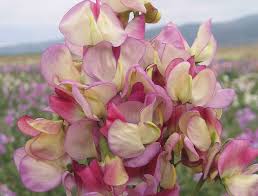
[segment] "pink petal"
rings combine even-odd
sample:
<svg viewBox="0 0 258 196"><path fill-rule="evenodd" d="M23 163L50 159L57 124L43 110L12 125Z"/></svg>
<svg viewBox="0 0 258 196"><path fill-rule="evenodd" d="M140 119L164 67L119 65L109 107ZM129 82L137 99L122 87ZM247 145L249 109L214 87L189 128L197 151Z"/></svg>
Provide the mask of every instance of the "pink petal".
<svg viewBox="0 0 258 196"><path fill-rule="evenodd" d="M64 147L66 152L75 160L83 160L87 158L95 158L97 157L97 153L93 138L93 135L94 123L90 121L83 120L75 123L70 126L67 131L65 139Z"/></svg>
<svg viewBox="0 0 258 196"><path fill-rule="evenodd" d="M166 152L168 153L168 160L171 160L172 157L171 156L172 152L174 148L178 142L180 138L180 135L177 133L172 133L174 134L170 135L166 142L164 147Z"/></svg>
<svg viewBox="0 0 258 196"><path fill-rule="evenodd" d="M81 107L85 115L90 119L94 120L98 120L98 117L95 115L94 115L89 103L87 101L77 86L73 86L72 89L72 93L74 97L77 102Z"/></svg>
<svg viewBox="0 0 258 196"><path fill-rule="evenodd" d="M70 123L75 122L82 119L85 116L82 111L80 106L73 100L73 101L55 96L50 96L49 99L49 105L53 111L60 115L60 116L68 122Z"/></svg>
<svg viewBox="0 0 258 196"><path fill-rule="evenodd" d="M103 179L103 173L99 164L96 160L91 161L91 162L89 166L86 166L76 173L81 179L83 183L84 188L88 191L86 192L101 192L106 189Z"/></svg>
<svg viewBox="0 0 258 196"><path fill-rule="evenodd" d="M125 75L129 69L130 68L135 65L139 64L139 63L145 52L145 46L144 42L141 41L134 38L129 38L131 37L127 38L125 42L122 44L121 49L119 60L119 63L121 63L123 67L123 71Z"/></svg>
<svg viewBox="0 0 258 196"><path fill-rule="evenodd" d="M108 41L114 46L118 46L122 44L126 38L126 34L122 28L120 22L116 16L111 9L111 8L104 4L100 5L100 7L91 1L86 0L79 3L72 8L63 18L60 24L60 30L68 41L76 45L80 46L91 45L95 45L103 41Z"/></svg>
<svg viewBox="0 0 258 196"><path fill-rule="evenodd" d="M216 77L212 70L208 69L205 69L197 74L194 78L192 84L193 85L192 90L192 103L197 106L202 106L207 104L212 98L214 94L216 87Z"/></svg>
<svg viewBox="0 0 258 196"><path fill-rule="evenodd" d="M97 23L104 38L104 40L108 41L108 42L112 43L113 46L116 47L120 46L126 39L127 38L127 34L126 33L122 27L121 23L114 12L112 10L108 5L104 4L101 7L100 15L98 19Z"/></svg>
<svg viewBox="0 0 258 196"><path fill-rule="evenodd" d="M76 68L73 66L73 62L72 57L69 50L66 46L61 44L57 44L48 48L42 55L40 64L41 72L47 82L51 84L53 83L55 84L60 82L63 80L70 80L79 81L80 79L80 75Z"/></svg>
<svg viewBox="0 0 258 196"><path fill-rule="evenodd" d="M63 125L63 121L61 120L54 121L52 120L42 119L44 118L32 119L31 117L27 116L23 116L23 117L19 119L17 124L20 130L24 133L31 136L35 136L39 134L39 132L41 132L49 134L56 134L61 130Z"/></svg>
<svg viewBox="0 0 258 196"><path fill-rule="evenodd" d="M221 177L226 177L241 172L258 157L258 149L252 148L250 142L247 140L230 140L226 145L220 155L218 161L218 170Z"/></svg>
<svg viewBox="0 0 258 196"><path fill-rule="evenodd" d="M145 35L145 22L144 15L142 15L137 17L136 17L131 21L129 23L126 27L125 31L127 32L128 36L136 39L143 40Z"/></svg>
<svg viewBox="0 0 258 196"><path fill-rule="evenodd" d="M191 48L192 55L196 56L195 57L195 61L197 62L199 62L203 65L210 65L216 53L217 45L216 41L211 31L211 19L200 26L197 36Z"/></svg>
<svg viewBox="0 0 258 196"><path fill-rule="evenodd" d="M171 23L170 23L164 28L163 28L159 35L152 41L157 42L159 42L172 45L178 49L180 49L185 50L189 48L188 44L187 43L179 30L175 24Z"/></svg>
<svg viewBox="0 0 258 196"><path fill-rule="evenodd" d="M258 194L258 188L257 190L258 182L258 176L257 174L249 175L238 174L236 175L232 175L234 176L225 179L224 182L227 191L230 195L237 196L257 196Z"/></svg>
<svg viewBox="0 0 258 196"><path fill-rule="evenodd" d="M127 173L126 172L124 167L123 162L119 157L116 157L112 158L106 157L105 161L104 172L104 177L103 179L106 184L112 186L119 186L123 185L127 182L129 178Z"/></svg>
<svg viewBox="0 0 258 196"><path fill-rule="evenodd" d="M141 141L138 128L137 125L128 123L124 123L120 120L116 120L112 125L109 130L108 133L108 140L109 146L111 150L114 154L119 156L123 158L132 158L137 156L144 152L144 147Z"/></svg>
<svg viewBox="0 0 258 196"><path fill-rule="evenodd" d="M62 174L63 172L61 168L60 168L56 165L50 162L49 163L34 159L29 156L25 156L21 161L20 163L20 167L19 171L20 173L21 179L26 188L27 188L32 191L37 192L46 192L56 187L61 183L62 179Z"/></svg>
<svg viewBox="0 0 258 196"><path fill-rule="evenodd" d="M189 160L189 161L194 162L198 161L199 160L199 156L197 152L194 147L193 143L190 141L188 137L185 137L184 140L184 147L188 156Z"/></svg>
<svg viewBox="0 0 258 196"><path fill-rule="evenodd" d="M124 163L125 166L128 167L133 167L131 168L137 167L141 167L147 165L157 154L160 151L161 147L159 142L155 142L147 146L143 153L136 157L129 159L127 159Z"/></svg>
<svg viewBox="0 0 258 196"><path fill-rule="evenodd" d="M39 131L30 126L27 121L30 120L34 120L30 117L28 116L24 116L22 117L18 120L17 125L20 131L24 134L29 136L33 136L33 137L38 135L39 133Z"/></svg>
<svg viewBox="0 0 258 196"><path fill-rule="evenodd" d="M114 55L113 56L112 45L107 42L103 42L93 47L90 47L84 57L83 66L84 71L91 77L95 78L99 81L112 81L115 75L116 71L116 61Z"/></svg>
<svg viewBox="0 0 258 196"><path fill-rule="evenodd" d="M132 0L134 1L130 0L120 0L125 6L135 11L139 11L143 13L146 13L146 9L144 5L143 1L139 0Z"/></svg>
<svg viewBox="0 0 258 196"><path fill-rule="evenodd" d="M61 130L56 134L50 134L42 133L38 135L38 136L34 138L27 144L29 148L30 153L34 156L41 159L48 160L54 160L58 159L64 155L64 147L63 149L64 143L64 137L65 135L63 130Z"/></svg>
<svg viewBox="0 0 258 196"><path fill-rule="evenodd" d="M140 120L140 113L143 108L143 103L136 101L128 101L123 103L119 105L118 104L118 109L121 114L125 117L126 121L130 123L134 123L137 124Z"/></svg>
<svg viewBox="0 0 258 196"><path fill-rule="evenodd" d="M215 109L224 108L228 106L232 103L235 97L235 91L232 89L217 89L211 100L207 103L206 107L217 108Z"/></svg>
<svg viewBox="0 0 258 196"><path fill-rule="evenodd" d="M83 57L84 49L82 46L78 46L73 44L66 40L65 41L65 45L68 47L72 54L73 54L81 58Z"/></svg>
<svg viewBox="0 0 258 196"><path fill-rule="evenodd" d="M134 66L129 69L126 75L125 84L123 91L121 96L123 97L127 95L128 95L128 93L132 88L134 84L138 83L142 83L142 84L144 87L144 92L146 93L152 92L156 92L156 87L152 80L148 76L144 70L139 66L137 65L138 66ZM132 75L134 76L132 79Z"/></svg>
<svg viewBox="0 0 258 196"><path fill-rule="evenodd" d="M166 44L162 53L161 58L162 67L158 67L162 75L164 75L166 69L171 62L175 59L180 58L185 60L185 61L189 59L191 56L189 52L185 50L181 49L178 48L173 45L167 44Z"/></svg>
<svg viewBox="0 0 258 196"><path fill-rule="evenodd" d="M211 144L211 138L209 130L205 121L205 120L200 117L196 116L195 116L190 119L190 120L187 127L187 135L188 137L194 145L195 146L201 151L207 151L209 148Z"/></svg>
<svg viewBox="0 0 258 196"><path fill-rule="evenodd" d="M185 61L183 60L185 59L179 58L175 58L177 59L173 59L167 67L165 71L165 78L167 79L168 78L170 73L176 66L177 65Z"/></svg>
<svg viewBox="0 0 258 196"><path fill-rule="evenodd" d="M22 147L20 148L15 150L13 157L17 170L19 171L20 165L21 160L27 155L25 150L24 147Z"/></svg>
<svg viewBox="0 0 258 196"><path fill-rule="evenodd" d="M75 178L74 178L73 174L69 173L70 172L65 172L64 174L63 172L62 179L62 183L64 187L66 192L66 196L72 196L72 192L73 190L76 186Z"/></svg>

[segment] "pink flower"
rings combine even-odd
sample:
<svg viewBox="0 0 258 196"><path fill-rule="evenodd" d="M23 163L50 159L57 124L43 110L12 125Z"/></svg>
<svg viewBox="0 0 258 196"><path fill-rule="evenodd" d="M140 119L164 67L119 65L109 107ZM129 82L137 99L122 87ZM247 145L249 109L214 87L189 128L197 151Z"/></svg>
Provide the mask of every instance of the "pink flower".
<svg viewBox="0 0 258 196"><path fill-rule="evenodd" d="M257 170L257 164L249 166L258 156L258 149L251 147L250 142L246 140L230 140L225 146L223 150L220 154L218 160L218 169L219 175L227 189L228 193L235 196L246 195L255 196L258 194L257 190L258 180L258 175L256 174Z"/></svg>

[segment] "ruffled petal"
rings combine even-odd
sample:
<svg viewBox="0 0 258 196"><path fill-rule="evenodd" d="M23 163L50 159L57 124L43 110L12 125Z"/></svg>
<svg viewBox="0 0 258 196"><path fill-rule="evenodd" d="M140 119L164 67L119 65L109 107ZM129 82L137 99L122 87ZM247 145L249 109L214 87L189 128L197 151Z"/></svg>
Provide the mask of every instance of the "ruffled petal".
<svg viewBox="0 0 258 196"><path fill-rule="evenodd" d="M187 73L189 73L190 65L188 62L183 62L179 64L178 64L170 73L167 81L166 88L169 95L173 101L180 101L183 103L185 103L191 100L192 95L192 79L190 75Z"/></svg>
<svg viewBox="0 0 258 196"><path fill-rule="evenodd" d="M75 178L74 177L72 173L66 172L64 174L63 172L62 179L62 183L65 189L66 195L67 196L72 196L72 192L73 190L76 186Z"/></svg>
<svg viewBox="0 0 258 196"><path fill-rule="evenodd" d="M60 24L60 30L68 41L76 45L80 46L91 45L95 45L103 41L107 41L111 43L115 46L119 46L123 43L126 37L126 34L122 28L120 23L118 19L111 9L105 4L101 5L100 9L97 15L93 12L92 7L96 7L97 5L90 1L86 0L79 3L69 10L67 14L63 18Z"/></svg>
<svg viewBox="0 0 258 196"><path fill-rule="evenodd" d="M76 100L67 99L56 96L50 96L49 99L49 104L50 108L64 119L68 122L71 123L80 120L85 117L85 116L81 108L75 101Z"/></svg>
<svg viewBox="0 0 258 196"><path fill-rule="evenodd" d="M151 79L141 67L137 65L130 68L127 73L125 79L125 83L124 88L122 92L122 97L128 96L131 91L133 86L137 83L141 83L142 84L144 88L144 92L147 93L155 92L157 91L156 86Z"/></svg>
<svg viewBox="0 0 258 196"><path fill-rule="evenodd" d="M184 140L184 148L186 151L187 155L189 159L189 161L194 162L198 161L199 160L199 156L197 152L194 147L193 143L190 141L188 137L185 137Z"/></svg>
<svg viewBox="0 0 258 196"><path fill-rule="evenodd" d="M142 0L120 0L122 3L123 4L127 7L134 11L139 11L143 13L146 13L146 9L144 5L144 2L146 1Z"/></svg>
<svg viewBox="0 0 258 196"><path fill-rule="evenodd" d="M109 158L108 155L105 159L104 174L104 178L103 176L104 181L107 185L114 186L120 186L125 184L129 179L124 167L123 162L119 157Z"/></svg>
<svg viewBox="0 0 258 196"><path fill-rule="evenodd" d="M98 80L99 81L112 81L115 75L116 71L116 61L114 55L113 56L112 46L110 43L106 42L102 42L94 47L90 47L87 51L86 55L84 56L83 67L84 71L91 77Z"/></svg>
<svg viewBox="0 0 258 196"><path fill-rule="evenodd" d="M195 60L196 62L200 62L203 65L210 65L215 55L217 47L217 45L216 41L213 36L211 30L211 19L200 26L197 36L191 48L191 53L194 57L195 55Z"/></svg>
<svg viewBox="0 0 258 196"><path fill-rule="evenodd" d="M111 150L114 154L119 156L123 158L132 158L137 156L143 153L145 148L144 147L141 140L139 132L139 129L137 125L128 123L125 123L119 120L116 120L111 126L108 133L108 140L109 146Z"/></svg>
<svg viewBox="0 0 258 196"><path fill-rule="evenodd" d="M162 152L159 156L157 162L158 160L157 166L158 164L158 168L155 169L158 170L158 180L160 176L160 186L165 189L171 189L175 186L176 182L176 171L174 165L173 165L166 159L167 154L166 152Z"/></svg>
<svg viewBox="0 0 258 196"><path fill-rule="evenodd" d="M257 185L258 187L258 174L249 175L245 175L239 174L241 175L235 175L229 178L226 178L224 182L226 186L226 190L232 195L237 196L257 196L258 192Z"/></svg>
<svg viewBox="0 0 258 196"><path fill-rule="evenodd" d="M212 70L208 69L205 69L197 74L194 78L192 82L192 102L193 104L198 106L202 106L208 103L212 98L212 97L214 94L216 86L216 79L215 75Z"/></svg>
<svg viewBox="0 0 258 196"><path fill-rule="evenodd" d="M214 94L212 98L205 106L208 107L214 108L218 109L227 107L228 106L232 103L235 97L235 91L232 89L222 89L218 83Z"/></svg>
<svg viewBox="0 0 258 196"><path fill-rule="evenodd" d="M156 141L160 138L161 132L160 128L158 127L153 123L149 121L141 123L140 123L138 127L139 135L140 133L141 140L143 144L148 144L152 143Z"/></svg>
<svg viewBox="0 0 258 196"><path fill-rule="evenodd" d="M172 133L174 134L170 135L165 144L164 148L168 155L167 158L167 160L171 160L172 157L171 156L173 150L177 143L179 142L180 136L178 133Z"/></svg>
<svg viewBox="0 0 258 196"><path fill-rule="evenodd" d="M123 103L122 103L119 105L117 107L119 111L125 118L127 122L136 124L139 123L140 119L140 113L144 106L143 107L143 103L136 101L128 101Z"/></svg>
<svg viewBox="0 0 258 196"><path fill-rule="evenodd" d="M207 126L205 121L201 117L195 116L189 120L187 128L187 134L192 143L200 150L203 151L207 151L209 148L211 144L211 138L208 127Z"/></svg>
<svg viewBox="0 0 258 196"><path fill-rule="evenodd" d="M145 52L145 46L144 42L141 41L134 38L130 38L130 37L126 39L126 41L122 44L121 49L120 56L118 61L123 67L124 74L126 74L130 67L139 64L139 63Z"/></svg>
<svg viewBox="0 0 258 196"><path fill-rule="evenodd" d="M157 154L160 151L161 147L160 143L158 142L156 142L147 146L143 153L136 157L129 159L127 159L124 163L125 166L128 167L134 168L137 167L141 167L147 165Z"/></svg>
<svg viewBox="0 0 258 196"><path fill-rule="evenodd" d="M19 129L23 134L34 137L35 136L37 136L40 132L29 125L28 122L30 120L34 120L30 117L25 115L26 116L24 116L18 119L20 120L17 121L17 125Z"/></svg>
<svg viewBox="0 0 258 196"><path fill-rule="evenodd" d="M64 147L66 152L75 160L83 160L87 158L95 158L97 157L97 153L93 138L93 136L94 122L83 120L75 123L71 125L68 129L66 134L65 139Z"/></svg>
<svg viewBox="0 0 258 196"><path fill-rule="evenodd" d="M166 44L163 50L161 58L161 66L158 66L158 68L161 74L164 75L166 69L172 61L178 58L184 59L185 61L189 59L191 57L189 53L185 50L179 49L172 45Z"/></svg>
<svg viewBox="0 0 258 196"><path fill-rule="evenodd" d="M32 191L37 192L46 192L56 187L61 183L62 179L62 174L63 172L61 168L53 162L45 162L31 158L30 156L25 156L21 161L20 163L19 170L21 177L21 179L26 188L27 188Z"/></svg>
<svg viewBox="0 0 258 196"><path fill-rule="evenodd" d="M79 58L83 58L84 50L85 50L84 47L75 45L66 40L65 39L65 44L69 49L71 53L79 57Z"/></svg>
<svg viewBox="0 0 258 196"><path fill-rule="evenodd" d="M127 37L127 35L123 28L122 28L121 24L119 20L115 14L110 7L105 4L101 5L100 14L97 21L97 24L103 36L104 40L110 42L114 47L118 47L119 46L124 42Z"/></svg>
<svg viewBox="0 0 258 196"><path fill-rule="evenodd" d="M13 157L14 161L15 164L18 171L19 171L20 163L23 158L27 155L25 150L24 147L22 147L20 148L15 150Z"/></svg>
<svg viewBox="0 0 258 196"><path fill-rule="evenodd" d="M64 139L65 135L63 131L64 130L60 130L56 135L50 134L42 133L36 137L31 140L34 140L30 143L29 148L32 155L41 159L48 160L54 160L58 159L63 156L65 152L64 149Z"/></svg>
<svg viewBox="0 0 258 196"><path fill-rule="evenodd" d="M49 84L55 84L60 82L63 80L67 80L80 81L80 75L77 69L73 66L73 62L71 54L69 50L66 46L61 44L57 44L57 45L52 46L45 51L42 55L40 64L41 72L45 79Z"/></svg>
<svg viewBox="0 0 258 196"><path fill-rule="evenodd" d="M181 33L177 27L174 23L170 23L165 27L164 27L157 37L152 41L156 42L160 42L160 43L173 45L175 47L179 49L186 50L189 48L189 47L186 41Z"/></svg>
<svg viewBox="0 0 258 196"><path fill-rule="evenodd" d="M184 133L185 134L187 134L187 128L188 124L192 117L196 116L200 116L200 113L197 111L189 111L184 113L183 113L179 120L179 125L180 131Z"/></svg>
<svg viewBox="0 0 258 196"><path fill-rule="evenodd" d="M49 120L41 118L35 119L35 120L28 116L23 116L23 117L19 119L17 124L20 130L27 135L34 136L38 135L41 132L49 134L56 134L61 130L63 125L63 121L62 120L58 120L54 121L55 120Z"/></svg>
<svg viewBox="0 0 258 196"><path fill-rule="evenodd" d="M220 155L218 161L218 169L219 173L222 178L224 177L231 176L234 174L240 173L241 172L258 157L258 149L252 148L250 142L247 140L230 140L226 145Z"/></svg>
<svg viewBox="0 0 258 196"><path fill-rule="evenodd" d="M142 16L135 17L132 21L130 21L126 27L125 31L127 32L128 36L136 39L143 40L145 36L145 26L144 15L140 15Z"/></svg>

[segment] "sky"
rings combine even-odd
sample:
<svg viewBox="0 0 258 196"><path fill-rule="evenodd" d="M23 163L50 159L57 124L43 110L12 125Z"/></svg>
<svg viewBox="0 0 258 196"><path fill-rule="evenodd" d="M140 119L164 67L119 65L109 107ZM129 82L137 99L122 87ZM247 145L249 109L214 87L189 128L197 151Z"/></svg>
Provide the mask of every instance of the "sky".
<svg viewBox="0 0 258 196"><path fill-rule="evenodd" d="M74 5L81 0L10 0L0 0L0 46L31 42L36 42L61 38L62 36L58 30L58 25L63 15ZM152 0L153 3L158 7L162 14L162 18L161 25L171 21L172 21L179 25L187 23L204 21L210 18L215 22L221 22L231 20L252 14L258 14L258 0Z"/></svg>

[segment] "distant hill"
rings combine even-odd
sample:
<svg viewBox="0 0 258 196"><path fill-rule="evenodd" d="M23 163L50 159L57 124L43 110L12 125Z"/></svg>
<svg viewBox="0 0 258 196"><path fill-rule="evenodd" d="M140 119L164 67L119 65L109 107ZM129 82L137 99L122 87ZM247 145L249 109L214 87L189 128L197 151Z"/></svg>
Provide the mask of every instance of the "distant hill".
<svg viewBox="0 0 258 196"><path fill-rule="evenodd" d="M220 47L226 47L244 45L252 44L258 42L258 14L256 15L252 15L235 20L222 23L217 23L213 24L213 32L217 41L218 41ZM41 52L49 46L54 43L59 43L63 40L54 40L46 42L39 43L35 43L21 44L16 46L0 47L0 55L13 55L18 54L37 53ZM197 29L198 31L199 24L187 24L179 27L185 37L189 43L192 43L196 35ZM152 37L156 35L161 31L161 27L157 27L152 29L147 32L147 36L148 38Z"/></svg>
<svg viewBox="0 0 258 196"><path fill-rule="evenodd" d="M244 45L256 43L258 42L258 15L252 15L245 17L235 20L227 22L221 23L216 23L212 25L212 32L214 33L215 37L219 44L219 46L225 47L234 46ZM185 37L188 42L192 43L195 38L197 32L200 24L188 24L180 27L179 27L182 33ZM157 28L153 29L149 32L148 37L152 37L159 33L161 29L162 28Z"/></svg>

